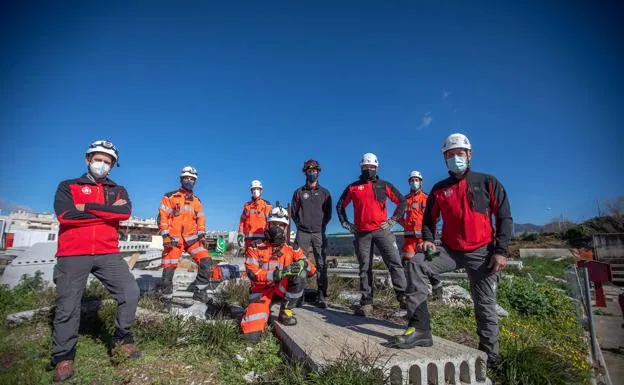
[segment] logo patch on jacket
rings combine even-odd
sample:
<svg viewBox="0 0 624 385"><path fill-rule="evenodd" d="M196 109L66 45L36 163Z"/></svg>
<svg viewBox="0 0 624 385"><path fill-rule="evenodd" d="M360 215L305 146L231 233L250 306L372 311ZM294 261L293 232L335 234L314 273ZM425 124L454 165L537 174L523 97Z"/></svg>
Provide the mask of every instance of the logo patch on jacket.
<svg viewBox="0 0 624 385"><path fill-rule="evenodd" d="M359 191L360 190L363 190L364 189L364 185L362 185L358 186Z"/></svg>
<svg viewBox="0 0 624 385"><path fill-rule="evenodd" d="M451 196L453 193L453 191L450 187L449 189L443 190L444 195L447 197Z"/></svg>
<svg viewBox="0 0 624 385"><path fill-rule="evenodd" d="M308 199L310 197L309 193L305 192L304 192L302 196L304 200L305 199Z"/></svg>
<svg viewBox="0 0 624 385"><path fill-rule="evenodd" d="M81 192L86 195L90 195L92 193L92 189L88 186L84 186L83 188L82 186Z"/></svg>

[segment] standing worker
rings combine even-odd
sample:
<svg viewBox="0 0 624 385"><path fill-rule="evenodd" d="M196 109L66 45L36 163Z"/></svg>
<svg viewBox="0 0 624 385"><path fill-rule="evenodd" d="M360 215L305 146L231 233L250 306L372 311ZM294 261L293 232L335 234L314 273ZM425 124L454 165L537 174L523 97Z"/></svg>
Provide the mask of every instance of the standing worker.
<svg viewBox="0 0 624 385"><path fill-rule="evenodd" d="M301 249L292 247L286 243L286 230L290 221L287 211L279 206L272 209L268 221L269 226L266 231L266 241L255 246L251 246L246 249L245 267L251 283L248 306L241 322L241 329L246 339L251 342L257 342L262 335L269 319L271 302L275 294L281 303L278 320L282 324L288 326L297 324L292 311L298 301L303 295L307 276L313 276L316 272L315 266L309 262Z"/></svg>
<svg viewBox="0 0 624 385"><path fill-rule="evenodd" d="M200 199L192 192L198 177L197 171L194 167L186 166L180 171L180 189L167 193L163 196L159 210L158 220L160 232L163 238L163 251L162 266L163 270L161 284L161 293L166 296L171 296L173 292L173 277L182 253L186 250L198 265L198 272L194 282L190 285L189 290L193 291L193 299L204 302L207 300L206 288L210 281L212 262L209 252L205 246L205 214Z"/></svg>
<svg viewBox="0 0 624 385"><path fill-rule="evenodd" d="M391 231L392 227L404 214L406 202L402 194L389 182L382 180L377 176L378 160L375 154L365 153L360 161L361 175L359 180L350 184L341 195L336 207L340 221L343 227L355 235L356 247L356 254L359 262L361 299L360 306L356 311L356 315L369 316L372 310L373 288L372 261L373 257L372 246L377 246L388 269L398 302L403 303L407 282L395 238ZM349 221L346 215L346 208L352 201L354 209L354 224ZM390 219L387 215L387 197L397 205Z"/></svg>
<svg viewBox="0 0 624 385"><path fill-rule="evenodd" d="M250 185L252 199L244 205L240 219L238 234L239 245L244 240L245 249L252 245L261 243L264 239L267 226L267 218L271 211L272 207L269 202L265 200L261 197L263 188L262 183L258 180L253 180Z"/></svg>
<svg viewBox="0 0 624 385"><path fill-rule="evenodd" d="M56 264L54 268L53 280L56 285L56 295L52 335L52 355L51 364L55 367L54 382L63 381L72 377L80 319L81 300L89 274L93 274L111 294L117 303L117 313L113 341L117 349L132 358L137 358L142 354L134 344L131 328L134 322L139 296L139 288L126 263L119 252L118 234L120 221L127 220L131 214L131 202L126 189L108 178L112 167L118 163L119 156L117 148L110 141L98 140L90 145L85 154L87 172L78 178L62 181L57 188L54 204L55 213L60 224Z"/></svg>
<svg viewBox="0 0 624 385"><path fill-rule="evenodd" d="M462 134L452 134L443 142L442 151L450 176L436 184L429 195L423 221L423 243L408 267L409 281L407 300L409 324L405 334L395 337L394 343L400 348L410 348L416 346L429 346L433 345L427 301L426 280L428 276L464 268L468 274L477 323L477 333L479 337L479 349L488 354L487 367L496 367L499 350L498 338L499 330L496 309L496 290L500 272L507 264L507 249L512 233L512 220L509 202L504 187L494 176L475 172L470 169L472 150L468 138ZM443 221L441 247L434 246L437 221L441 215ZM425 254L438 254L430 260L425 260ZM492 214L496 219L495 227L492 222Z"/></svg>
<svg viewBox="0 0 624 385"><path fill-rule="evenodd" d="M417 250L417 246L423 242L422 235L422 222L427 199L428 195L423 192L422 187L423 177L419 171L411 171L408 177L408 181L410 188L410 192L406 197L407 206L405 216L400 218L398 222L404 229L404 237L402 249L402 260L404 269L407 269L407 265L411 259L415 256ZM443 283L436 277L430 277L429 280L432 286L433 299L438 299L442 298L443 290Z"/></svg>
<svg viewBox="0 0 624 385"><path fill-rule="evenodd" d="M312 247L316 267L318 271L317 278L317 305L322 308L326 307L325 298L327 294L327 274L326 257L327 241L325 233L327 225L331 219L332 203L330 192L319 184L318 177L321 170L320 163L312 158L304 162L303 171L306 177L306 184L294 191L291 204L292 210L292 218L297 227L296 244L305 254Z"/></svg>

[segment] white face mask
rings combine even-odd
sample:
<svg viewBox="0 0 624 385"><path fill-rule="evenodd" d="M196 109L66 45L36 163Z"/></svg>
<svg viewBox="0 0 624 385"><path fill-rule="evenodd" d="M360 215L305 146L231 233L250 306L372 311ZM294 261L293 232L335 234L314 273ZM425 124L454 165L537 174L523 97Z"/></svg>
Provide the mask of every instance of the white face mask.
<svg viewBox="0 0 624 385"><path fill-rule="evenodd" d="M252 195L253 198L257 198L260 197L261 193L261 190L259 189L254 189L251 191Z"/></svg>
<svg viewBox="0 0 624 385"><path fill-rule="evenodd" d="M89 169L92 175L97 178L102 178L106 177L109 174L111 166L102 161L94 161L89 164Z"/></svg>

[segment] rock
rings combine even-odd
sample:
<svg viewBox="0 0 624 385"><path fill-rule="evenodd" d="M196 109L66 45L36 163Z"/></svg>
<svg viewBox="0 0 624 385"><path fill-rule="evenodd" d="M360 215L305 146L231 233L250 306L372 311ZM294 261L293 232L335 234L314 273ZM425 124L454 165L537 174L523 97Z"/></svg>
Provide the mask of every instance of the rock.
<svg viewBox="0 0 624 385"><path fill-rule="evenodd" d="M249 372L243 376L243 379L248 383L253 383L259 376L259 374L257 374L253 371L251 371Z"/></svg>
<svg viewBox="0 0 624 385"><path fill-rule="evenodd" d="M358 293L346 291L342 291L338 296L338 298L352 304L356 304L360 302L360 297L362 296Z"/></svg>
<svg viewBox="0 0 624 385"><path fill-rule="evenodd" d="M180 308L172 309L171 313L173 314L182 316L184 319L188 319L192 317L203 319L205 319L206 309L207 311L207 304L199 302L195 302L194 304L188 307L184 308Z"/></svg>
<svg viewBox="0 0 624 385"><path fill-rule="evenodd" d="M37 309L19 312L10 314L6 316L6 326L9 328L17 327L24 322L33 318L38 315L43 314L50 311L51 307L43 307Z"/></svg>
<svg viewBox="0 0 624 385"><path fill-rule="evenodd" d="M509 313L503 308L498 304L496 304L496 312L498 316L504 317L508 317L509 315Z"/></svg>

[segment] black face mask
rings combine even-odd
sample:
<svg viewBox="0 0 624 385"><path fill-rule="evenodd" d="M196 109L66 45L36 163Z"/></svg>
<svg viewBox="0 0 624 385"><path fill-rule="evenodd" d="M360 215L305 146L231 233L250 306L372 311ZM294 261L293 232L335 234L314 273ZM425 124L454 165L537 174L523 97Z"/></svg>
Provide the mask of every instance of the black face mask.
<svg viewBox="0 0 624 385"><path fill-rule="evenodd" d="M265 235L268 241L274 246L280 246L285 243L285 236L284 231L282 228L278 227L270 227L269 229L265 231Z"/></svg>
<svg viewBox="0 0 624 385"><path fill-rule="evenodd" d="M366 180L371 180L375 179L376 175L376 170L372 169L365 169L363 170L362 171L362 178Z"/></svg>

